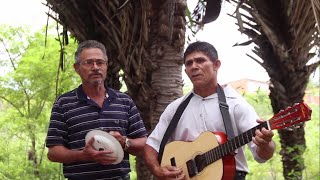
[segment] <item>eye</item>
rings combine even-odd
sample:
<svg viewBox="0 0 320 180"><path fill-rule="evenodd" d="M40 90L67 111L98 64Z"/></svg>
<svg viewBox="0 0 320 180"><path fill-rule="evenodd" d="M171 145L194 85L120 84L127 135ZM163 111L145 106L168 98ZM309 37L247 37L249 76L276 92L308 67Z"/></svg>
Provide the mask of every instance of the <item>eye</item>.
<svg viewBox="0 0 320 180"><path fill-rule="evenodd" d="M102 60L97 60L96 63L98 66L101 66L106 64L106 61Z"/></svg>
<svg viewBox="0 0 320 180"><path fill-rule="evenodd" d="M197 64L201 64L205 62L207 60L203 58L197 58L196 61Z"/></svg>
<svg viewBox="0 0 320 180"><path fill-rule="evenodd" d="M85 65L92 65L94 62L91 60L86 60L82 63Z"/></svg>
<svg viewBox="0 0 320 180"><path fill-rule="evenodd" d="M186 61L185 64L185 66L190 66L194 63L191 61Z"/></svg>

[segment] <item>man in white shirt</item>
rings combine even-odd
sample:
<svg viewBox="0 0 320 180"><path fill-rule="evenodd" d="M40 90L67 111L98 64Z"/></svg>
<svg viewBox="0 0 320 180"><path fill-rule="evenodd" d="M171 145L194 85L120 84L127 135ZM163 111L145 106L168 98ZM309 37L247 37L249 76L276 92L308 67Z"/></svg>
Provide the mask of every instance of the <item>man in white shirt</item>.
<svg viewBox="0 0 320 180"><path fill-rule="evenodd" d="M217 73L221 64L216 49L210 44L206 42L196 42L189 45L184 54L185 70L193 85L193 90L191 92L169 104L161 116L158 124L148 138L144 151L146 163L154 175L159 179L185 179L187 174L180 167L168 166L161 167L158 161L159 150L161 141L179 105L188 97L190 93L193 93L193 96L183 112L175 129L170 136L169 142L174 141L193 141L203 133L207 131L214 132L226 132L219 105L217 91L218 84L217 79ZM232 128L236 136L256 126L261 122L252 106L234 90L229 85L223 88L229 108L230 117L232 124ZM275 149L275 144L272 140L273 132L263 127L261 130L257 129L252 140L248 145L256 161L261 163L265 162L272 157ZM244 147L237 149L235 157L236 165L235 180L245 179L246 175L249 171L244 154Z"/></svg>

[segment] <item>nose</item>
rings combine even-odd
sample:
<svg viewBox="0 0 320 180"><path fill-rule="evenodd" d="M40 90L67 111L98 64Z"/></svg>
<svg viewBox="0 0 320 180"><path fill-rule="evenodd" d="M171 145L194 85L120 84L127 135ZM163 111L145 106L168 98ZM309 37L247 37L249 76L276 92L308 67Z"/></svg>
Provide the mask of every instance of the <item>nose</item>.
<svg viewBox="0 0 320 180"><path fill-rule="evenodd" d="M100 69L100 68L97 64L97 62L93 62L92 69Z"/></svg>
<svg viewBox="0 0 320 180"><path fill-rule="evenodd" d="M93 63L92 68L97 69L99 69L98 63L94 61L95 62L91 62Z"/></svg>
<svg viewBox="0 0 320 180"><path fill-rule="evenodd" d="M193 62L190 67L192 71L193 70L198 69L198 64L194 62Z"/></svg>

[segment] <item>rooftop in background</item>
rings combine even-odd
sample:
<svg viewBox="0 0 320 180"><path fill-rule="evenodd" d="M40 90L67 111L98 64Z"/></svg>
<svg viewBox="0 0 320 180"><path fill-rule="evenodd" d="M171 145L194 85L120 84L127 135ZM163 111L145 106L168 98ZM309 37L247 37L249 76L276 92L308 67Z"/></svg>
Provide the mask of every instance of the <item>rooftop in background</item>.
<svg viewBox="0 0 320 180"><path fill-rule="evenodd" d="M253 93L259 91L259 90L270 93L269 92L269 83L267 82L255 80L249 79L239 79L241 80L234 81L227 83L229 84L238 91L243 92Z"/></svg>
<svg viewBox="0 0 320 180"><path fill-rule="evenodd" d="M254 93L258 92L256 91L260 91L267 92L269 95L269 82L265 82L256 80L248 79L240 79L242 80L233 81L229 83L227 84L229 84L239 92ZM307 89L303 100L308 104L314 104L319 105L320 103L320 99L319 94Z"/></svg>

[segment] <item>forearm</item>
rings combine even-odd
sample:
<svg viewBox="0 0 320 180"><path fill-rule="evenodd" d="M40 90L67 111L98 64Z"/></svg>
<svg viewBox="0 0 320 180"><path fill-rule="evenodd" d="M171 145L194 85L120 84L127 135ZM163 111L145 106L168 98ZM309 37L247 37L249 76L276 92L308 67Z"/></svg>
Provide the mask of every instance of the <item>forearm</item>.
<svg viewBox="0 0 320 180"><path fill-rule="evenodd" d="M149 168L152 173L153 174L157 176L159 176L159 169L161 169L161 167L158 161L158 152L150 146L146 144L144 150L144 159L146 164Z"/></svg>
<svg viewBox="0 0 320 180"><path fill-rule="evenodd" d="M75 150L71 150L63 146L59 146L54 146L49 148L48 151L48 159L53 162L58 162L68 164L81 161L85 161L86 159L85 155L82 152L82 151Z"/></svg>
<svg viewBox="0 0 320 180"><path fill-rule="evenodd" d="M269 160L273 155L275 150L275 143L274 141L270 141L268 145L266 146L257 146L257 150L256 151L258 156L263 159L265 160Z"/></svg>
<svg viewBox="0 0 320 180"><path fill-rule="evenodd" d="M141 156L143 155L143 151L146 141L147 138L145 137L142 138L130 139L131 144L129 148L126 151L131 154L137 156Z"/></svg>

